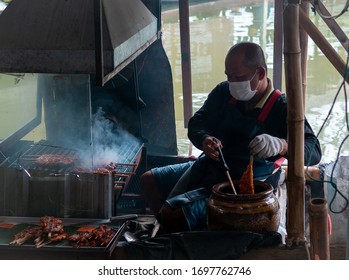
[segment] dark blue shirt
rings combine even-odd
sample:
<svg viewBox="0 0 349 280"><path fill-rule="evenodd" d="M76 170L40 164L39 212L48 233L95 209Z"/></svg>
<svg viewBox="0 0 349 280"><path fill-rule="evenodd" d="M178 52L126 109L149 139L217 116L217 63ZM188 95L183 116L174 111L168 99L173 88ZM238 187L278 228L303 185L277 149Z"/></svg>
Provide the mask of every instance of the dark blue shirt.
<svg viewBox="0 0 349 280"><path fill-rule="evenodd" d="M286 96L283 94L277 98L266 118L263 122L258 121L258 117L263 108L256 108L249 110L245 109L244 102L240 101L232 104L228 83L223 81L214 88L203 105L194 115L189 121L188 132L188 136L191 141L197 148L201 150L203 141L207 136L213 136L221 140L223 147L222 151L230 171L231 177L236 180L240 179L249 162L249 156L248 145L255 136L265 133L283 139L287 139L287 103ZM310 165L314 165L320 162L321 156L321 151L320 144L311 127L305 117L304 126L304 162ZM211 174L207 180L220 182L226 180L225 174L222 171L222 164L204 156L196 164L199 171L203 174ZM264 179L271 175L274 170L274 162L282 156L278 156L268 159L254 159L254 179Z"/></svg>

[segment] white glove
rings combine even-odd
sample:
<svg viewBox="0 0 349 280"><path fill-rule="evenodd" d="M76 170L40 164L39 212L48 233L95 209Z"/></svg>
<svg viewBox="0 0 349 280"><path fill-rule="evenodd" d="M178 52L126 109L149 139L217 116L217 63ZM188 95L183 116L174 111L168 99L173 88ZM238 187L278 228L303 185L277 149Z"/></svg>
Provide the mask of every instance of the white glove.
<svg viewBox="0 0 349 280"><path fill-rule="evenodd" d="M278 155L279 154L285 149L285 145L287 145L285 140L266 134L262 134L257 136L249 143L249 146L250 154L256 156L260 158L267 158Z"/></svg>

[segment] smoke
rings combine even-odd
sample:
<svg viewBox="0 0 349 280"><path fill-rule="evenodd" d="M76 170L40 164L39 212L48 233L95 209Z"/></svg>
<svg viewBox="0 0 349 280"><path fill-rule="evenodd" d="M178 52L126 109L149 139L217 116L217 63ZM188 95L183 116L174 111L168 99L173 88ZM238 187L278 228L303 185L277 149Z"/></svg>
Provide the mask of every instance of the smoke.
<svg viewBox="0 0 349 280"><path fill-rule="evenodd" d="M130 155L133 156L132 150L136 148L138 150L141 144L137 138L124 129L114 121L111 120L105 117L105 113L100 106L96 113L92 117L92 155L89 156L86 151L79 157L83 159L84 165L88 166L97 167L112 162L116 163L121 162L128 162Z"/></svg>

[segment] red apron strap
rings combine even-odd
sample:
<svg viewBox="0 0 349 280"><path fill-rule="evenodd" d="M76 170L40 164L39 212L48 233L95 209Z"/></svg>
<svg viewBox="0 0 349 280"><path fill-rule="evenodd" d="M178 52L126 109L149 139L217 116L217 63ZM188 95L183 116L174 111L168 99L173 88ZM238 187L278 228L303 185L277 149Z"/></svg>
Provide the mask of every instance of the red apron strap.
<svg viewBox="0 0 349 280"><path fill-rule="evenodd" d="M258 117L258 120L263 123L269 114L275 102L281 94L282 93L278 90L275 90L270 97L264 106L261 112Z"/></svg>
<svg viewBox="0 0 349 280"><path fill-rule="evenodd" d="M267 101L258 117L258 121L262 122L263 123L269 114L274 104L281 94L282 94L281 91L276 89L271 95L269 99ZM274 162L274 168L278 168L281 166L285 159L283 156L282 158L280 158ZM237 101L233 96L229 101L230 105L234 105L238 102Z"/></svg>
<svg viewBox="0 0 349 280"><path fill-rule="evenodd" d="M285 160L285 157L282 157L278 159L274 162L274 169L276 169L282 166L282 164Z"/></svg>
<svg viewBox="0 0 349 280"><path fill-rule="evenodd" d="M237 103L237 99L236 99L233 97L231 97L229 101L229 102L231 105L235 105Z"/></svg>

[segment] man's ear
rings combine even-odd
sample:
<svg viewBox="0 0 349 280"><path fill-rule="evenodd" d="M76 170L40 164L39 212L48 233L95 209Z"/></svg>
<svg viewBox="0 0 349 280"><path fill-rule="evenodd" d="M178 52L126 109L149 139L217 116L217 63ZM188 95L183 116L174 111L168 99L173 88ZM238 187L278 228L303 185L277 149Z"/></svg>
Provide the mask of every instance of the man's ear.
<svg viewBox="0 0 349 280"><path fill-rule="evenodd" d="M258 67L257 70L259 74L259 80L261 80L265 78L266 74L266 69L263 67Z"/></svg>

